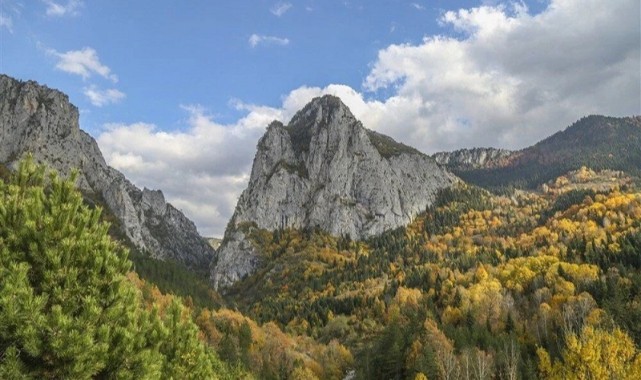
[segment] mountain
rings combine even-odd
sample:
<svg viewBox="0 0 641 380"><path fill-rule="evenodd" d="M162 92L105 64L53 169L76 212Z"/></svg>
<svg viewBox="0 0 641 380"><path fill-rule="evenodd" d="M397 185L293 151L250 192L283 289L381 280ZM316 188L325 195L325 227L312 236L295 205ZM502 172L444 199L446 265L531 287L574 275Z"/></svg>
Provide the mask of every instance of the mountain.
<svg viewBox="0 0 641 380"><path fill-rule="evenodd" d="M259 142L248 187L241 195L212 267L211 279L216 288L228 286L253 272L261 263L260 249L246 236L254 228L271 231L279 229L320 229L334 235L362 239L405 225L432 203L438 190L451 186L458 179L442 168L431 158L386 136L366 129L336 96L324 96L313 100L293 117L287 127L278 121L272 122Z"/></svg>
<svg viewBox="0 0 641 380"><path fill-rule="evenodd" d="M471 149L462 149L451 152L439 152L432 155L436 162L447 167L451 170L464 171L466 170L499 167L505 165L514 152L509 150L490 148L473 148Z"/></svg>
<svg viewBox="0 0 641 380"><path fill-rule="evenodd" d="M514 152L491 150L458 151L453 153L435 155L436 159L467 182L488 188L502 188L507 187L534 188L570 171L579 169L584 166L598 170L603 169L620 170L637 177L641 176L641 116L619 118L593 115L579 120L567 128L541 141L533 146ZM475 162L474 157L484 158ZM471 154L476 151L484 154Z"/></svg>
<svg viewBox="0 0 641 380"><path fill-rule="evenodd" d="M65 177L74 169L79 169L78 185L89 202L104 205L126 238L138 249L160 259L171 259L195 269L207 267L215 252L204 239L200 237L194 224L177 209L166 202L161 190L138 189L121 173L107 165L94 139L79 128L77 108L69 102L68 96L59 91L48 88L32 81L23 82L0 74L0 163L12 168L26 154L31 153L35 160L55 169Z"/></svg>
<svg viewBox="0 0 641 380"><path fill-rule="evenodd" d="M582 170L564 175L564 179L552 182L547 192L517 191L501 196L464 183L439 191L434 203L408 225L365 240L353 241L321 231L281 230L257 233L263 254L270 259L259 270L226 289L226 295L241 312L262 323L272 321L289 330L327 343L335 338L354 353L357 379L413 379L419 371L431 379L447 378L443 363L447 360L452 373L469 371L472 358L488 368L487 378L500 378L510 369L513 379L571 378L570 373L547 377L536 371L542 367L541 350L554 354L575 350L572 341L586 341L582 329L598 329L607 337L616 326L618 338L606 341L624 343L639 361L622 360L641 370L641 219L641 194L621 172ZM581 346L590 352L599 352L606 340L599 339ZM576 372L575 361L567 361L567 369Z"/></svg>

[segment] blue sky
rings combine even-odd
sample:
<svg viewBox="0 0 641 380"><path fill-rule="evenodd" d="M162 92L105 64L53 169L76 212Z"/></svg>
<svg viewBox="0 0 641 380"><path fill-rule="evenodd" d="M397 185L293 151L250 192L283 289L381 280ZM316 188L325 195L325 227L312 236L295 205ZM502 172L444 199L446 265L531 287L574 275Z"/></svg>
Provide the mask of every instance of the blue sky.
<svg viewBox="0 0 641 380"><path fill-rule="evenodd" d="M66 92L81 111L81 127L96 138L107 160L139 186L162 189L169 200L195 220L202 234L220 236L247 181L257 140L271 119L286 121L312 97L327 93L339 95L364 124L429 153L472 146L491 146L519 149L558 131L584 115L596 113L617 116L640 114L640 13L638 0L464 1L415 0L345 1L322 0L288 1L248 1L0 0L0 72L24 80L31 79Z"/></svg>
<svg viewBox="0 0 641 380"><path fill-rule="evenodd" d="M166 129L181 128L184 113L178 105L198 103L208 108L219 122L234 122L241 113L228 104L234 100L255 104L279 106L282 95L302 85L321 87L331 83L340 83L359 88L379 50L394 43L419 43L424 35L448 32L436 20L445 10L457 8L466 3L453 1L290 1L178 1L174 0L134 1L105 0L75 1L2 0L4 15L12 19L11 31L3 30L1 71L21 79L33 79L66 92L77 106L83 110L82 127L94 135L100 133L103 124L111 121L132 122L144 120L156 123ZM64 52L93 48L99 61L118 77L117 83L96 74L83 78L55 68L58 57L47 51ZM96 109L84 93L91 85L104 91L113 88L124 94L124 98ZM56 3L63 8L57 13L51 11Z"/></svg>

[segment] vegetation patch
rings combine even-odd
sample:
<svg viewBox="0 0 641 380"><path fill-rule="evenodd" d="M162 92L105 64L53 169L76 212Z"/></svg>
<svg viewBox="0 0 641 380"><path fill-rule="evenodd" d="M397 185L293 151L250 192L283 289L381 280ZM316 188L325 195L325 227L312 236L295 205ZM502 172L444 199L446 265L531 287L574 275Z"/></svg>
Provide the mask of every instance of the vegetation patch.
<svg viewBox="0 0 641 380"><path fill-rule="evenodd" d="M367 134L371 142L377 150L381 156L387 159L396 156L403 154L414 154L425 155L414 148L398 142L389 137L371 130L367 130Z"/></svg>
<svg viewBox="0 0 641 380"><path fill-rule="evenodd" d="M306 167L303 162L299 162L295 164L289 163L284 160L280 160L273 168L267 177L266 182L269 182L273 175L277 172L282 168L286 170L288 173L297 175L300 179L308 179L309 175Z"/></svg>
<svg viewBox="0 0 641 380"><path fill-rule="evenodd" d="M290 137L293 149L297 157L301 157L304 152L308 152L311 141L312 135L311 128L303 125L296 124L285 127Z"/></svg>

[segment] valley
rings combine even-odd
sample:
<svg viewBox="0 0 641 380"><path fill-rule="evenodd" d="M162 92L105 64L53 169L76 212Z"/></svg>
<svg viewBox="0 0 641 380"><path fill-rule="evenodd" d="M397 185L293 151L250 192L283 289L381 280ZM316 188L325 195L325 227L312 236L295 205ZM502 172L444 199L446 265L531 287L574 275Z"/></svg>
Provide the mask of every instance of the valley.
<svg viewBox="0 0 641 380"><path fill-rule="evenodd" d="M131 373L134 367L153 378L176 376L240 379L499 379L640 378L641 370L641 192L638 187L641 147L641 118L587 116L557 134L521 151L482 149L428 155L363 126L337 96L317 97L295 114L287 125L274 120L259 140L248 186L240 197L222 240L200 238L192 221L165 200L161 190L139 189L105 162L95 141L79 127L77 110L61 92L0 75L1 160L0 241L3 282L0 286L0 377L53 378L89 373L85 378ZM76 182L45 181L44 170L55 170ZM95 349L94 358L64 351L62 347ZM114 320L121 330L100 330L99 324ZM113 305L129 310L121 319L114 317ZM65 366L81 356L85 367ZM92 339L81 340L83 329L91 332ZM113 303L101 303L100 297L114 297ZM83 300L94 306L82 308Z"/></svg>

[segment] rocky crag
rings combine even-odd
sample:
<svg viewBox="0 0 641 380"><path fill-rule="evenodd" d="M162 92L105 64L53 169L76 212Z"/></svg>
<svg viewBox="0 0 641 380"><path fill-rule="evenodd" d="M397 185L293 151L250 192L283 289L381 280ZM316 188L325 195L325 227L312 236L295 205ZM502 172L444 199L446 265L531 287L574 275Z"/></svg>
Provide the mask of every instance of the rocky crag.
<svg viewBox="0 0 641 380"><path fill-rule="evenodd" d="M252 273L261 263L260 254L246 236L247 228L274 230L281 228L319 228L336 235L348 235L352 238L366 238L409 223L413 217L430 205L439 189L451 186L458 179L429 157L388 137L364 128L338 97L325 96L315 99L295 115L287 126L276 121L271 124L259 142L248 187L241 196L212 266L211 279L215 288L224 288Z"/></svg>
<svg viewBox="0 0 641 380"><path fill-rule="evenodd" d="M438 163L447 167L451 170L457 170L461 171L474 169L478 169L498 167L506 165L516 152L504 149L488 148L474 148L470 149L462 149L451 152L442 152L436 153L432 156Z"/></svg>
<svg viewBox="0 0 641 380"><path fill-rule="evenodd" d="M78 186L89 199L104 204L118 221L123 232L134 246L156 258L175 260L195 269L208 266L214 254L214 250L198 233L195 225L178 210L166 202L161 191L141 190L128 181L123 174L107 165L94 139L79 128L78 111L65 94L30 81L24 82L0 74L0 161L9 167L14 166L26 154L32 154L36 161L44 163L66 176L75 168L79 170Z"/></svg>

